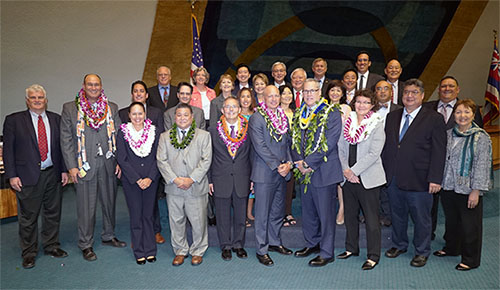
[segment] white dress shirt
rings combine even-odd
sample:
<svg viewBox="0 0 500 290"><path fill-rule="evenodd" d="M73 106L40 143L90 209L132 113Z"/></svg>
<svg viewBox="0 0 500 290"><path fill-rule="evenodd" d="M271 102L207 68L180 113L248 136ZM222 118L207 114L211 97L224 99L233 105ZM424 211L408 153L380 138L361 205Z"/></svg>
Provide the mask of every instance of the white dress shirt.
<svg viewBox="0 0 500 290"><path fill-rule="evenodd" d="M42 116L42 119L44 123L46 132L47 142L48 149L47 158L45 161L41 161L41 169L44 169L53 165L53 163L51 157L51 135L50 124L47 116L45 111L39 116ZM37 140L38 142L38 121L39 115L34 112L30 110L30 113Z"/></svg>

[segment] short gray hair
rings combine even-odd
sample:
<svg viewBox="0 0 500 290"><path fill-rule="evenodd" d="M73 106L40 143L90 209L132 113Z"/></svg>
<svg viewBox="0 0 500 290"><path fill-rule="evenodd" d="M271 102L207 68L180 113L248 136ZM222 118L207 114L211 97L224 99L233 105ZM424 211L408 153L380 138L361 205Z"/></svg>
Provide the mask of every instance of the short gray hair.
<svg viewBox="0 0 500 290"><path fill-rule="evenodd" d="M307 79L307 74L305 70L304 69L299 67L299 68L294 69L290 75L292 78L293 76L296 72L302 72Z"/></svg>
<svg viewBox="0 0 500 290"><path fill-rule="evenodd" d="M275 67L275 66L282 65L284 68L286 72L286 65L282 62L278 61L274 63L273 64L271 68L272 71Z"/></svg>
<svg viewBox="0 0 500 290"><path fill-rule="evenodd" d="M316 89L320 89L320 82L317 80L313 78L307 78L304 82L304 86L306 83L310 83L311 82L315 84L316 88Z"/></svg>
<svg viewBox="0 0 500 290"><path fill-rule="evenodd" d="M404 84L404 88L406 88L408 86L413 85L419 88L420 92L423 93L424 91L424 85L422 81L416 78L414 78L407 80Z"/></svg>
<svg viewBox="0 0 500 290"><path fill-rule="evenodd" d="M46 92L43 86L42 86L38 84L33 84L27 88L26 89L26 98L28 98L29 91L30 92L42 92L46 98Z"/></svg>

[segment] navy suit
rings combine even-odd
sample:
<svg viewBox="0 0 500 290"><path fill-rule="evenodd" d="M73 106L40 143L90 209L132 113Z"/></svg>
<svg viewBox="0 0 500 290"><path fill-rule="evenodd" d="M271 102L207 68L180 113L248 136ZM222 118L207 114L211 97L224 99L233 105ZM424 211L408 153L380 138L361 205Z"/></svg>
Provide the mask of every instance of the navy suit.
<svg viewBox="0 0 500 290"><path fill-rule="evenodd" d="M43 221L42 228L42 243L45 250L49 251L59 247L59 229L62 197L61 192L61 173L66 171L60 148L60 115L45 110L49 122L50 130L50 157L54 166L41 171L41 158L39 150L37 137L30 112L26 110L9 115L5 119L3 131L4 148L5 178L19 177L22 184L21 192L16 192L19 207L18 211L20 243L23 257L36 256L38 249L38 228L37 223L40 210L42 210Z"/></svg>
<svg viewBox="0 0 500 290"><path fill-rule="evenodd" d="M149 97L147 101L147 104L151 106L155 107L163 111L165 111L173 107L178 104L177 89L177 87L175 86L170 85L170 89L166 107L162 100L162 95L161 93L158 85L152 87L148 88L148 91Z"/></svg>
<svg viewBox="0 0 500 290"><path fill-rule="evenodd" d="M252 114L249 123L249 133L253 147L251 160L252 168L251 179L254 183L255 199L255 229L257 254L262 255L268 254L268 245L278 246L282 245L280 236L280 232L283 222L285 206L286 182L291 176L291 172L284 179L277 171L278 166L283 162L291 161L290 148L290 138L288 134L283 134L280 142L277 142L270 136L265 119L259 112Z"/></svg>
<svg viewBox="0 0 500 290"><path fill-rule="evenodd" d="M338 147L337 143L340 135L342 124L340 112L336 109L329 113L325 135L327 141L328 149L326 153L322 151L317 151L307 156L304 156L306 130L301 130L302 140L300 155L293 149L292 154L294 161L304 160L310 168L314 170L311 177L311 183L307 185L307 192L304 192L306 186L301 183L302 204L303 232L307 247L311 248L320 245L320 257L327 259L332 258L334 254L336 204L337 184L343 181L343 176L342 169L338 155ZM319 137L319 127L314 136L313 145L315 145ZM319 118L316 118L312 121L319 122ZM327 161L323 160L326 156Z"/></svg>
<svg viewBox="0 0 500 290"><path fill-rule="evenodd" d="M441 184L443 176L446 150L446 140L445 125L442 116L436 112L422 106L400 143L399 141L399 132L404 109L399 109L388 114L385 127L386 141L382 154L382 158L388 185L388 192L391 209L392 227L392 242L394 247L400 250L406 250L408 246L407 226L409 213L414 223L414 236L413 243L415 247L415 254L428 257L430 253L431 231L432 224L431 220L432 196L429 192L429 183Z"/></svg>
<svg viewBox="0 0 500 290"><path fill-rule="evenodd" d="M122 171L122 177L121 179L130 215L131 238L135 259L151 256L156 256L156 250L155 232L153 226L153 214L155 205L157 189L160 175L156 161L156 153L160 134L158 130L155 130L155 139L148 157L138 157L131 149L128 143L125 141L123 132L120 130L117 137L117 159ZM136 182L143 178L150 178L152 181L151 185L143 191Z"/></svg>
<svg viewBox="0 0 500 290"><path fill-rule="evenodd" d="M212 156L212 163L208 175L210 184L213 184L216 210L217 230L219 241L220 249L244 248L246 226L245 226L247 203L248 197L250 190L250 176L251 172L250 159L250 153L252 149L251 141L248 132L246 139L236 152L234 159L229 155L227 147L220 136L216 125L209 128L211 136L213 153ZM233 208L233 222L231 222L231 205ZM233 233L231 236L231 224L233 225Z"/></svg>

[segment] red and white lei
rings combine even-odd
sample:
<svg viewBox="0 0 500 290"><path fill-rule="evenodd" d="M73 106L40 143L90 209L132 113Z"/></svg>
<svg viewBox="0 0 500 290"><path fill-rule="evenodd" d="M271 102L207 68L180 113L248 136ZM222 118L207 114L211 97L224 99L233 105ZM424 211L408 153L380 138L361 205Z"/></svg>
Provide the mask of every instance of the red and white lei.
<svg viewBox="0 0 500 290"><path fill-rule="evenodd" d="M101 94L96 101L97 107L95 111L92 108L92 106L85 95L83 87L78 93L76 97L76 102L78 111L80 112L88 126L96 130L98 130L105 121L109 109L108 102L107 98L102 89Z"/></svg>
<svg viewBox="0 0 500 290"><path fill-rule="evenodd" d="M358 120L357 115L355 111L350 113L348 120L346 120L343 132L344 139L350 144L354 145L359 143L367 139L376 126L382 119L380 115L371 111L364 116L362 120L358 127Z"/></svg>
<svg viewBox="0 0 500 290"><path fill-rule="evenodd" d="M124 135L124 138L133 152L140 157L145 157L149 155L151 151L155 138L155 127L150 119L146 119L144 122L144 128L138 131L134 128L131 122L127 123L123 123L120 127Z"/></svg>

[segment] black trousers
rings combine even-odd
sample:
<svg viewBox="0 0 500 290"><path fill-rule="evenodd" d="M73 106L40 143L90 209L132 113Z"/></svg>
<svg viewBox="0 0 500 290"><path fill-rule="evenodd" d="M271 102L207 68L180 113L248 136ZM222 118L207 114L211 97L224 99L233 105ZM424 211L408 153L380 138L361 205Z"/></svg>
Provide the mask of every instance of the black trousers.
<svg viewBox="0 0 500 290"><path fill-rule="evenodd" d="M435 232L437 225L438 216L439 202L440 194L442 191L442 190L437 193L433 194L433 202L431 211L432 225L432 234L430 234L434 237L435 236Z"/></svg>
<svg viewBox="0 0 500 290"><path fill-rule="evenodd" d="M458 194L453 191L447 191L443 190L441 194L441 200L446 219L445 224L445 233L444 238L446 243L443 249L448 255L462 255L461 263L473 268L479 267L480 263L482 244L482 226L483 208L482 197L479 197L478 205L471 210L467 206L469 195Z"/></svg>
<svg viewBox="0 0 500 290"><path fill-rule="evenodd" d="M380 192L380 187L369 189L365 189L362 184L355 184L347 181L343 187L344 211L344 220L347 232L345 246L347 251L357 254L359 254L359 227L358 214L361 207L364 214L366 227L367 247L367 258L373 261L378 262L380 258L381 246L381 232L379 220Z"/></svg>
<svg viewBox="0 0 500 290"><path fill-rule="evenodd" d="M19 226L20 246L22 250L22 257L36 256L38 251L38 218L41 210L42 212L42 224L41 239L43 247L47 252L59 247L59 232L61 213L62 196L61 191L62 187L54 167L40 172L40 176L37 184L33 186L23 186L21 191L16 193L18 204L18 220Z"/></svg>
<svg viewBox="0 0 500 290"><path fill-rule="evenodd" d="M214 196L215 205L217 209L216 214L217 223L216 224L220 247L222 250L234 248L243 248L245 242L246 224L245 226L247 205L248 197L239 198L234 190L229 198L222 198ZM233 215L231 220L231 207Z"/></svg>

